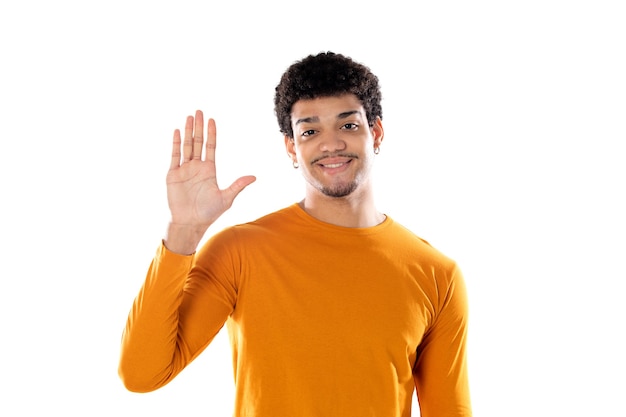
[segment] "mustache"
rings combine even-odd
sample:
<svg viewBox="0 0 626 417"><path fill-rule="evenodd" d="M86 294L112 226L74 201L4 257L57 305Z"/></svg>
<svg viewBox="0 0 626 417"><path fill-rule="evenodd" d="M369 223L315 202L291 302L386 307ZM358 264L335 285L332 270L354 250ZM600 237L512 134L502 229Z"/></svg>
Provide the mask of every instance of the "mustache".
<svg viewBox="0 0 626 417"><path fill-rule="evenodd" d="M339 152L341 153L335 153L327 154L314 158L311 162L311 164L314 164L324 159L338 157L340 157L352 159L358 159L358 155L353 153L343 153Z"/></svg>

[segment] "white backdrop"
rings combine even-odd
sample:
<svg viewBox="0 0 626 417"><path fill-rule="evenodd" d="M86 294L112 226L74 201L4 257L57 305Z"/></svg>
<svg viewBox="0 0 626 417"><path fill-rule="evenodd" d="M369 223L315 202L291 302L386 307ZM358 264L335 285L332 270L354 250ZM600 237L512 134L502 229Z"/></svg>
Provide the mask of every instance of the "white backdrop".
<svg viewBox="0 0 626 417"><path fill-rule="evenodd" d="M241 174L255 174L258 178L211 231L253 218L301 199L303 187L298 172L291 169L273 113L273 90L286 66L309 54L332 49L367 64L381 78L386 139L376 165L378 207L459 262L467 279L471 307L470 366L475 416L620 415L624 390L624 279L626 92L626 16L617 1L447 1L414 3L409 10L404 2L223 2L57 1L4 1L0 6L0 131L2 138L1 270L0 304L2 373L1 416L30 416L43 409L69 416L150 415L229 416L232 408L232 376L226 335L222 332L204 354L169 385L151 394L127 393L116 375L119 343L126 316L164 230L168 216L164 187L172 131L198 108L218 121L218 177L224 187Z"/></svg>

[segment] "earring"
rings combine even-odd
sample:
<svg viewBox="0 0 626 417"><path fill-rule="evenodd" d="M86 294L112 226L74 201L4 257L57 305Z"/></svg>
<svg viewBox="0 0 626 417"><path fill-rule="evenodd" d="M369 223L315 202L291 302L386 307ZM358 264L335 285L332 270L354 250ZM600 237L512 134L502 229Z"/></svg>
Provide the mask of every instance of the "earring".
<svg viewBox="0 0 626 417"><path fill-rule="evenodd" d="M292 165L294 169L298 169L299 167L299 166L298 162L294 160L293 162L292 160Z"/></svg>
<svg viewBox="0 0 626 417"><path fill-rule="evenodd" d="M380 147L375 147L374 150L374 152L377 156L380 152Z"/></svg>

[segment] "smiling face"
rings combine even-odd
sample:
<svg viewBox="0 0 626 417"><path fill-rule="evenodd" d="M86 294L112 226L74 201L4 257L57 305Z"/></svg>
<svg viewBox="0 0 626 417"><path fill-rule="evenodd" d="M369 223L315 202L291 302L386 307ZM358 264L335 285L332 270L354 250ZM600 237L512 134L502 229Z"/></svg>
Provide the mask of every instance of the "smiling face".
<svg viewBox="0 0 626 417"><path fill-rule="evenodd" d="M300 165L307 185L307 196L318 192L326 196L339 198L351 195L358 190L366 193L370 188L370 174L374 157L374 149L379 146L383 138L382 122L378 119L369 125L362 105L354 94L346 94L338 96L323 97L307 100L299 100L292 106L291 119L294 138L285 137L286 149L292 160Z"/></svg>

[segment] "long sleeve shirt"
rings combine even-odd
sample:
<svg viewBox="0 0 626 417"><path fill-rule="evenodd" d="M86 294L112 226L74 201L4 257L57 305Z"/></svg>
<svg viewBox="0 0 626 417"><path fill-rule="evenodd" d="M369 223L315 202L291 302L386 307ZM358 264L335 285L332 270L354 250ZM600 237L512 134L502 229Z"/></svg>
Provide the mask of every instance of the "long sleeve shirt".
<svg viewBox="0 0 626 417"><path fill-rule="evenodd" d="M410 416L413 392L416 388L422 417L470 417L471 413L466 354L468 306L464 278L455 263L391 218L371 228L346 228L324 223L311 217L296 204L252 222L227 228L211 237L194 256L177 255L160 246L132 308L124 331L119 372L128 390L143 392L154 390L166 384L201 353L226 322L230 338L235 384L234 417L323 417Z"/></svg>

